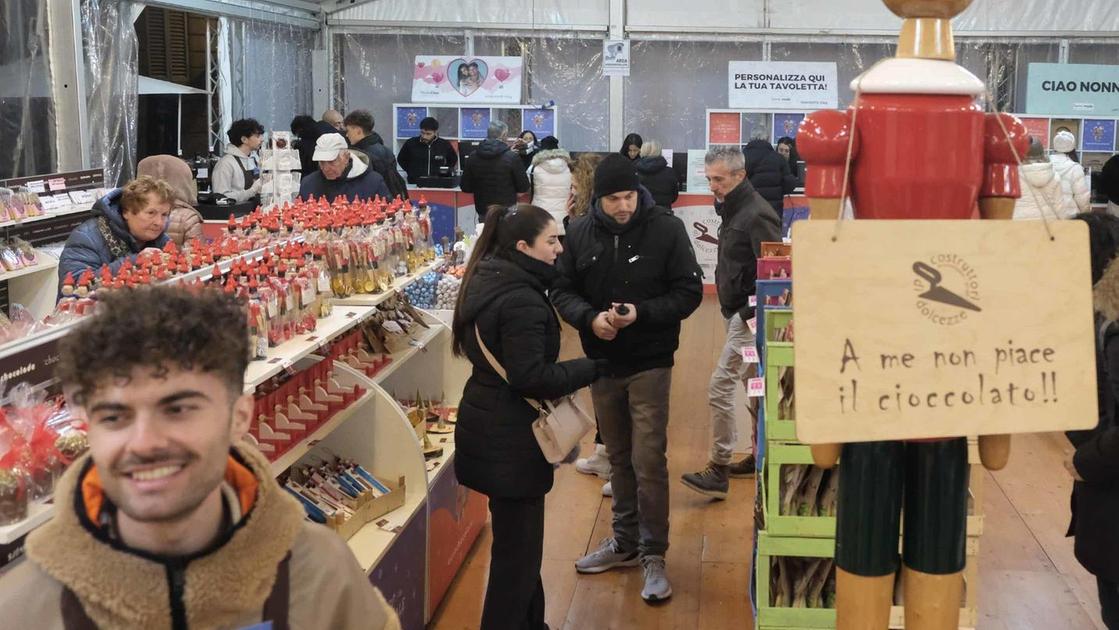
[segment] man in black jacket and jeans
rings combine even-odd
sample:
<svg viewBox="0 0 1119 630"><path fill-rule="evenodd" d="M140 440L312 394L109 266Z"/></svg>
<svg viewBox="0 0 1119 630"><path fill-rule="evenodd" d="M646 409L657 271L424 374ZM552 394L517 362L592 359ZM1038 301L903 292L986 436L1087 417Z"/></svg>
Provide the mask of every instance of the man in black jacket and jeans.
<svg viewBox="0 0 1119 630"><path fill-rule="evenodd" d="M525 168L518 154L512 152L503 139L508 136L508 125L499 121L490 122L487 132L487 139L481 143L473 154L465 160L464 168L461 180L461 191L474 194L474 205L480 222L484 221L488 208L492 205L507 207L514 205L517 201L517 194L528 192L530 185Z"/></svg>
<svg viewBox="0 0 1119 630"><path fill-rule="evenodd" d="M745 385L749 372L742 355L742 347L755 345L755 335L746 323L754 317L755 309L748 304L756 289L756 267L762 241L781 241L781 220L770 205L757 192L746 177L744 156L737 147L715 147L708 151L705 161L705 173L716 201L715 208L722 220L718 236L718 255L715 276L718 296L727 331L724 347L709 383L709 400L713 441L709 465L702 471L683 475L682 482L696 492L718 499L725 499L729 488L729 476L748 476L754 473L755 457L751 454L737 464L731 461L738 439L735 399L736 382ZM753 434L747 452L752 453Z"/></svg>
<svg viewBox="0 0 1119 630"><path fill-rule="evenodd" d="M592 396L601 434L610 458L614 502L613 539L575 563L580 573L600 573L616 567L643 565L646 574L642 596L647 602L665 600L673 594L665 572L664 556L668 546L669 493L666 455L669 396L674 355L678 345L681 322L698 307L702 299L701 273L683 223L666 209L655 205L650 194L641 189L632 161L618 154L607 156L595 171L593 211L569 225L560 262L562 275L550 294L562 317L579 331L584 351L589 358L609 360L610 374L592 384Z"/></svg>

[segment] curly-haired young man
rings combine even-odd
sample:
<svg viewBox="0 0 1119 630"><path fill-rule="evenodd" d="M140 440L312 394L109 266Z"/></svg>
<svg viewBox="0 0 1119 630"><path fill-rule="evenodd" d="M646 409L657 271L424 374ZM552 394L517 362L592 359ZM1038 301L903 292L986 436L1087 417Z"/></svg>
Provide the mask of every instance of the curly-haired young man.
<svg viewBox="0 0 1119 630"><path fill-rule="evenodd" d="M106 295L95 315L62 341L57 373L76 414L88 420L90 453L73 463L56 487L56 516L27 539L27 558L0 580L0 616L9 627L62 628L399 628L397 617L370 583L343 541L332 531L305 521L302 508L278 486L263 455L239 441L249 427L253 397L242 393L248 351L245 318L238 302L215 291L155 287Z"/></svg>

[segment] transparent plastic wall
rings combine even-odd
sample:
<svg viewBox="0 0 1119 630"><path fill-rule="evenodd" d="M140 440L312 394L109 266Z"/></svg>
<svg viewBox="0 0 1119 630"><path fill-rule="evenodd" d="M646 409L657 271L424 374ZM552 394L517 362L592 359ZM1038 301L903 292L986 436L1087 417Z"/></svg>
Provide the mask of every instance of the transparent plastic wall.
<svg viewBox="0 0 1119 630"><path fill-rule="evenodd" d="M39 0L4 0L0 5L0 179L53 171L57 162L55 154L55 109L52 95L46 3Z"/></svg>
<svg viewBox="0 0 1119 630"><path fill-rule="evenodd" d="M412 35L376 33L355 35L345 34L335 35L334 56L335 108L343 112L364 108L372 113L375 121L374 130L383 137L387 146L392 147L393 119L392 104L410 102L414 59L416 55L459 55L465 51L465 40L462 36L440 35ZM440 118L440 135L454 137L457 132L457 121ZM453 121L455 125L453 129L448 126Z"/></svg>
<svg viewBox="0 0 1119 630"><path fill-rule="evenodd" d="M559 112L561 145L572 150L606 150L609 121L609 83L601 74L602 40L573 37L526 37L487 35L474 38L474 54L481 56L507 55L524 57L525 67L522 103L539 105L553 99ZM338 107L345 111L361 108L370 109L377 122L376 130L391 144L392 120L392 104L411 102L412 64L416 55L460 55L465 53L466 39L457 35L374 34L342 34L335 37L335 90ZM457 134L458 121L454 119L453 110L436 109L432 114L439 120L441 135L452 137Z"/></svg>
<svg viewBox="0 0 1119 630"><path fill-rule="evenodd" d="M602 76L602 38L556 37L475 37L475 53L479 55L501 55L524 56L526 69L522 95L522 103L539 105L553 100L560 119L558 138L562 148L579 151L607 151L609 130L609 79ZM521 122L517 120L509 123L514 132L520 128Z"/></svg>
<svg viewBox="0 0 1119 630"><path fill-rule="evenodd" d="M729 42L650 40L634 40L631 44L631 74L624 84L624 134L638 133L645 139L657 139L664 149L678 151L705 147L705 110L711 108L727 108L728 74L729 61L762 60L762 44L758 42ZM612 151L622 147L610 147Z"/></svg>
<svg viewBox="0 0 1119 630"><path fill-rule="evenodd" d="M666 149L681 150L705 147L705 110L728 108L727 62L762 60L761 42L697 41L677 39L641 39L635 34L631 54L632 64L631 75L625 82L625 133L635 132L646 138L656 138ZM1045 40L1010 43L962 39L958 41L957 62L986 82L1001 107L1008 111L1024 111L1028 65L1033 62L1054 62L1058 60L1059 42ZM836 62L838 73L838 105L845 108L853 101L852 80L879 61L894 54L894 42L887 37L843 42L775 41L770 44L770 59L775 62ZM1119 46L1084 47L1082 55L1087 59L1114 59Z"/></svg>
<svg viewBox="0 0 1119 630"><path fill-rule="evenodd" d="M133 23L141 5L133 2L110 0L83 0L81 7L83 39L86 63L88 132L91 168L104 167L106 185L110 186L122 184L133 176L136 162L138 111L138 42Z"/></svg>
<svg viewBox="0 0 1119 630"><path fill-rule="evenodd" d="M243 34L241 45L243 57L233 63L243 63L243 84L242 112L235 112L235 118L252 117L268 130L288 130L295 115L308 114L317 117L321 112L311 112L313 94L311 53L317 36L315 31L273 22L255 21L244 21L243 29L231 28L229 32Z"/></svg>

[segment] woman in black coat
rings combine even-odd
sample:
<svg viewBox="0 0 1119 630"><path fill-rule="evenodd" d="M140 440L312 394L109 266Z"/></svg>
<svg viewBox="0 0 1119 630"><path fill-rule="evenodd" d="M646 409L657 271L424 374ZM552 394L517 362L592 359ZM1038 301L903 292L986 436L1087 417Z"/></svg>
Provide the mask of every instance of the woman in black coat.
<svg viewBox="0 0 1119 630"><path fill-rule="evenodd" d="M622 147L619 153L631 160L636 160L639 156L640 150L643 145L643 139L638 133L630 133L624 138Z"/></svg>
<svg viewBox="0 0 1119 630"><path fill-rule="evenodd" d="M764 139L755 139L748 143L744 148L748 178L754 188L775 210L780 218L783 214L784 196L792 193L798 185L797 180L790 171L788 162Z"/></svg>
<svg viewBox="0 0 1119 630"><path fill-rule="evenodd" d="M662 155L661 147L657 141L648 139L640 149L640 156L635 165L640 182L652 195L656 205L670 209L677 199L679 194L679 180L675 170L668 165L667 161Z"/></svg>
<svg viewBox="0 0 1119 630"><path fill-rule="evenodd" d="M1072 522L1068 533L1075 536L1075 555L1079 562L1097 578L1103 621L1108 629L1119 629L1119 323L1119 264L1115 260L1119 245L1119 219L1109 215L1086 213L1075 217L1088 223L1089 227L1095 306L1097 313L1097 381L1100 421L1095 430L1071 432L1067 435L1076 449L1067 465L1075 480L1072 498Z"/></svg>
<svg viewBox="0 0 1119 630"><path fill-rule="evenodd" d="M465 273L453 320L453 349L458 356L466 356L474 366L460 403L456 433L455 472L461 484L489 496L493 537L490 571L481 626L485 630L504 628L544 629L544 593L540 575L543 547L545 494L552 488L554 469L541 452L531 428L539 414L525 399L556 399L593 383L606 366L586 358L557 362L560 348L560 325L546 293L558 275L554 262L562 250L554 217L540 207L522 204L508 208L491 207ZM507 374L508 382L489 363L479 345L476 332Z"/></svg>

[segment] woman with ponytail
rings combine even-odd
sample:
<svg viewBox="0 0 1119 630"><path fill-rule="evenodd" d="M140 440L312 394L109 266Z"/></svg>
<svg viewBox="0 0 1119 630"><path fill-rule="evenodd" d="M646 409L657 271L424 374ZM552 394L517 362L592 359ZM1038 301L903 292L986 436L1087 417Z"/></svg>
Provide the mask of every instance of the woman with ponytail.
<svg viewBox="0 0 1119 630"><path fill-rule="evenodd" d="M589 385L606 369L605 363L584 358L559 362L560 325L547 293L558 274L554 264L562 249L555 220L547 210L526 203L506 208L491 206L464 275L453 319L453 348L456 355L468 358L474 366L460 402L456 436L455 470L460 483L489 497L493 536L490 571L481 624L483 630L514 628L544 629L545 598L540 573L543 547L545 495L553 485L553 466L544 458L531 428L539 413L524 399L556 399ZM507 381L493 368L480 347L479 338L506 373Z"/></svg>

